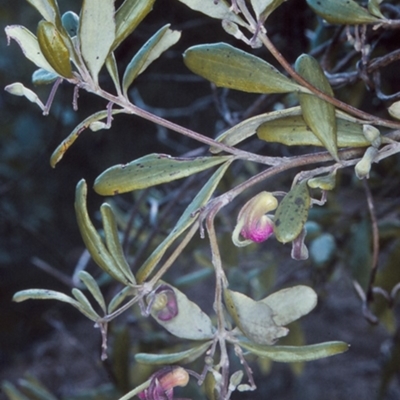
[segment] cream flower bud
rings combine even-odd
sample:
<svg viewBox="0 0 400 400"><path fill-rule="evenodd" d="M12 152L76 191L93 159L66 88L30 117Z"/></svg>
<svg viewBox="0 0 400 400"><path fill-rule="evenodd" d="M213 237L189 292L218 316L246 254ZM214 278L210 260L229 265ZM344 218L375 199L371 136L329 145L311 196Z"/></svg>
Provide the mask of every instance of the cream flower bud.
<svg viewBox="0 0 400 400"><path fill-rule="evenodd" d="M273 221L265 214L268 212L276 209L278 205L277 199L270 193L265 191L260 193L248 201L242 208L239 213L236 226L232 234L232 240L235 245L239 247L245 246L254 242L259 243L268 239L273 234ZM245 239L244 241L240 240L239 235L240 235Z"/></svg>

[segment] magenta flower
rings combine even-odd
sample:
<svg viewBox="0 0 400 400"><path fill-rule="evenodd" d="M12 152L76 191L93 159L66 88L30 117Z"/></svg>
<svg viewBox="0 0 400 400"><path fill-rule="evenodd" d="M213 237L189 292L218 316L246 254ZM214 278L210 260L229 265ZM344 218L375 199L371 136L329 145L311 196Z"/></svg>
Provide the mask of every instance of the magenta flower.
<svg viewBox="0 0 400 400"><path fill-rule="evenodd" d="M178 313L178 305L175 293L171 287L167 285L163 284L156 288L156 290L149 295L147 299L149 307L153 313L154 311L157 318L162 321L168 321L175 317Z"/></svg>
<svg viewBox="0 0 400 400"><path fill-rule="evenodd" d="M239 247L245 246L254 242L259 243L268 239L273 234L273 222L269 216L265 213L276 209L278 205L277 199L270 193L263 191L248 201L242 208L239 213L236 226L232 234L232 240L235 245ZM245 239L244 241L239 238L240 234Z"/></svg>
<svg viewBox="0 0 400 400"><path fill-rule="evenodd" d="M184 368L180 367L173 367L169 366L162 369L153 374L150 378L151 382L148 388L138 394L138 397L142 400L173 400L173 392L174 388L178 386L182 387L186 386L189 380L189 374Z"/></svg>

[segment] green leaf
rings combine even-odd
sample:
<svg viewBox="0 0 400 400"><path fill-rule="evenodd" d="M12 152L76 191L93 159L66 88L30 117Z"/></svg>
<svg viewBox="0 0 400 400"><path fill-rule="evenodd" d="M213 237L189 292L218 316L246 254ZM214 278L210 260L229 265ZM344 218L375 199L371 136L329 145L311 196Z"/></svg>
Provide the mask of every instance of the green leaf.
<svg viewBox="0 0 400 400"><path fill-rule="evenodd" d="M270 14L286 0L251 0L251 3L254 11L257 17L257 20L263 22L267 19Z"/></svg>
<svg viewBox="0 0 400 400"><path fill-rule="evenodd" d="M113 51L118 47L121 42L125 40L126 37L132 33L139 24L152 9L154 4L155 0L125 0L123 4L119 8L116 12L115 17L116 29L114 42L111 48Z"/></svg>
<svg viewBox="0 0 400 400"><path fill-rule="evenodd" d="M24 290L15 293L13 297L13 301L18 302L29 300L55 300L70 304L71 305L76 308L82 313L87 316L86 311L80 302L62 293L56 291L44 289L30 289Z"/></svg>
<svg viewBox="0 0 400 400"><path fill-rule="evenodd" d="M3 393L7 396L8 400L30 400L29 398L22 393L11 383L7 381L3 381L1 385L1 389Z"/></svg>
<svg viewBox="0 0 400 400"><path fill-rule="evenodd" d="M80 271L78 275L79 279L83 282L94 298L100 306L105 314L107 310L104 298L102 294L98 284L94 278L87 272L82 270L83 271Z"/></svg>
<svg viewBox="0 0 400 400"><path fill-rule="evenodd" d="M231 316L238 327L248 339L256 343L264 345L271 345L279 338L288 335L288 329L278 325L275 321L274 312L266 303L255 301L241 293L225 289L224 292L224 299L228 312Z"/></svg>
<svg viewBox="0 0 400 400"><path fill-rule="evenodd" d="M118 307L127 297L136 295L136 290L130 286L126 286L126 287L116 294L112 299L109 304L107 309L109 314L115 311Z"/></svg>
<svg viewBox="0 0 400 400"><path fill-rule="evenodd" d="M169 29L170 24L167 24L155 33L143 46L132 59L128 65L124 73L122 86L124 95L127 96L127 91L129 87L136 78L139 75L155 60L164 52L178 41L181 35L180 32Z"/></svg>
<svg viewBox="0 0 400 400"><path fill-rule="evenodd" d="M273 310L273 319L277 325L282 326L286 325L294 321L307 314L314 309L317 304L317 296L314 290L307 286L299 285L294 287L286 288L274 293L259 302L267 305Z"/></svg>
<svg viewBox="0 0 400 400"><path fill-rule="evenodd" d="M213 341L208 341L184 351L174 353L160 354L139 353L135 354L135 360L140 363L144 364L157 365L163 365L161 364L169 365L178 363L181 364L186 364L190 363L194 361L198 358L205 353L210 346Z"/></svg>
<svg viewBox="0 0 400 400"><path fill-rule="evenodd" d="M31 399L40 400L58 400L56 396L55 396L38 380L32 376L28 376L27 379L20 379L18 383L23 390Z"/></svg>
<svg viewBox="0 0 400 400"><path fill-rule="evenodd" d="M287 108L289 109L280 110L258 115L243 121L224 132L216 138L216 140L229 146L233 146L254 135L259 127L266 122L279 120L285 117L296 116L301 115L301 109L298 105L297 107ZM211 147L210 152L214 154L221 152L219 148L215 147Z"/></svg>
<svg viewBox="0 0 400 400"><path fill-rule="evenodd" d="M281 201L275 213L274 222L274 233L277 240L282 243L290 242L297 238L301 232L307 220L311 201L308 189L307 182L304 181L294 186Z"/></svg>
<svg viewBox="0 0 400 400"><path fill-rule="evenodd" d="M46 21L42 21L38 23L37 37L40 48L45 58L56 72L61 76L68 79L73 78L69 51L61 35L53 23Z"/></svg>
<svg viewBox="0 0 400 400"><path fill-rule="evenodd" d="M60 15L57 2L56 0L27 0L27 2L37 9L46 21L48 21L59 27L61 22Z"/></svg>
<svg viewBox="0 0 400 400"><path fill-rule="evenodd" d="M174 292L178 306L178 314L168 321L160 320L157 316L157 312L152 309L151 314L154 319L168 331L173 335L177 337L192 340L203 340L213 338L215 329L210 318L201 310L197 304L189 300L186 295L174 287L168 284Z"/></svg>
<svg viewBox="0 0 400 400"><path fill-rule="evenodd" d="M214 44L205 44L191 47L184 52L184 61L187 67L193 72L212 82L217 86L239 90L252 93L284 93L301 91L305 89L282 74L274 67L260 58L257 57L224 43L218 43Z"/></svg>
<svg viewBox="0 0 400 400"><path fill-rule="evenodd" d="M352 25L374 23L380 22L380 19L372 15L365 9L359 5L353 0L306 0L309 6L319 15L324 18L327 22L335 24L341 24Z"/></svg>
<svg viewBox="0 0 400 400"><path fill-rule="evenodd" d="M45 70L41 68L37 70L32 74L32 83L35 85L45 85L53 83L59 76L56 74Z"/></svg>
<svg viewBox="0 0 400 400"><path fill-rule="evenodd" d="M379 18L384 19L385 19L385 17L382 13L379 6L382 1L384 0L368 0L368 9L371 14Z"/></svg>
<svg viewBox="0 0 400 400"><path fill-rule="evenodd" d="M72 288L72 293L76 300L80 303L82 307L82 311L86 316L94 321L96 321L101 318L100 317L95 311L87 298L83 293L82 291L76 288Z"/></svg>
<svg viewBox="0 0 400 400"><path fill-rule="evenodd" d="M52 67L43 55L41 50L37 39L35 35L31 33L28 29L23 26L17 25L6 26L5 30L8 40L13 39L17 42L21 49L25 57L34 63L38 67L58 75L56 71Z"/></svg>
<svg viewBox="0 0 400 400"><path fill-rule="evenodd" d="M333 172L335 173L332 173L325 175L312 178L307 181L308 186L313 189L329 190L333 190L335 188L336 184L336 171Z"/></svg>
<svg viewBox="0 0 400 400"><path fill-rule="evenodd" d="M244 27L249 25L242 19L231 9L231 5L225 0L220 0L217 2L213 2L201 0L179 0L179 1L195 11L198 11L212 18L233 22Z"/></svg>
<svg viewBox="0 0 400 400"><path fill-rule="evenodd" d="M178 158L163 154L157 154L153 153L145 156L126 164L120 164L109 168L96 178L94 185L94 190L99 194L105 196L109 196L149 187L183 178L197 173L232 159L232 156L201 157L193 158Z"/></svg>
<svg viewBox="0 0 400 400"><path fill-rule="evenodd" d="M66 152L81 134L83 130L87 129L92 123L108 117L108 110L103 110L95 113L88 117L78 125L75 128L66 139L64 139L61 143L55 150L51 156L50 160L50 164L53 169L56 165L63 157ZM121 109L113 110L112 109L111 114L113 115L125 112L125 111Z"/></svg>
<svg viewBox="0 0 400 400"><path fill-rule="evenodd" d="M128 263L127 262L120 242L119 237L116 220L114 214L110 205L104 202L101 207L101 212L103 224L105 238L107 247L110 254L113 258L117 266L121 272L132 285L137 283Z"/></svg>
<svg viewBox="0 0 400 400"><path fill-rule="evenodd" d="M121 87L119 78L118 69L114 53L112 51L108 56L105 63L107 70L109 73L112 79L116 89L118 95L122 94L121 91Z"/></svg>
<svg viewBox="0 0 400 400"><path fill-rule="evenodd" d="M335 107L331 104L311 94L299 93L299 100L305 122L318 139L322 142L334 159L338 161L337 144L337 132L335 112ZM333 97L334 93L322 69L316 60L307 54L303 54L296 59L295 67L298 73L319 90Z"/></svg>
<svg viewBox="0 0 400 400"><path fill-rule="evenodd" d="M290 146L309 145L321 147L325 145L318 139L306 124L302 116L287 116L262 123L257 130L257 135L259 139L269 142L281 143ZM362 124L357 123L336 117L337 137L337 148L350 147L367 147L371 143L364 137Z"/></svg>
<svg viewBox="0 0 400 400"><path fill-rule="evenodd" d="M25 87L23 84L19 82L15 82L15 83L8 85L5 87L5 91L9 92L9 93L17 96L21 96L25 97L30 101L36 104L43 110L46 109L44 105L36 94L31 90Z"/></svg>
<svg viewBox="0 0 400 400"><path fill-rule="evenodd" d="M98 84L98 75L100 70L104 64L114 42L116 33L116 26L114 18L114 0L102 0L100 7L98 0L84 0L81 11L79 29L79 37L81 52L87 67L95 83Z"/></svg>
<svg viewBox="0 0 400 400"><path fill-rule="evenodd" d="M197 220L197 215L192 215L206 204L213 194L218 184L224 175L231 162L228 161L223 165L214 173L185 210L172 230L169 234L158 246L144 263L136 274L136 278L139 283L144 282L152 272L167 250L177 238Z"/></svg>
<svg viewBox="0 0 400 400"><path fill-rule="evenodd" d="M268 358L274 361L283 362L299 362L310 361L331 356L342 353L347 351L350 346L346 343L338 341L326 342L318 344L303 346L262 346L242 341L239 341L239 346L260 357L264 358Z"/></svg>
<svg viewBox="0 0 400 400"><path fill-rule="evenodd" d="M120 271L111 255L110 255L101 238L91 221L89 217L86 204L87 190L87 186L85 180L82 179L77 185L75 199L75 209L79 228L83 240L93 260L102 270L106 272L112 277L118 281L127 284L129 283L125 277Z"/></svg>

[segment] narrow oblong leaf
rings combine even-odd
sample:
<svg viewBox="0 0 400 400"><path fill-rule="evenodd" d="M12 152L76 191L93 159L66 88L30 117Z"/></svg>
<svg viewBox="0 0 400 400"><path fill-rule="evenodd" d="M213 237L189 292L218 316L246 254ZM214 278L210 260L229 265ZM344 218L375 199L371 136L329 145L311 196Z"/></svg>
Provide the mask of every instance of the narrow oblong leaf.
<svg viewBox="0 0 400 400"><path fill-rule="evenodd" d="M52 67L43 55L38 42L36 36L23 26L19 25L6 26L5 30L8 40L13 39L17 42L21 49L25 57L34 63L38 67L51 72L58 75L56 71Z"/></svg>
<svg viewBox="0 0 400 400"><path fill-rule="evenodd" d="M11 383L7 381L3 381L1 384L1 388L2 392L6 395L9 400L30 400L29 398L22 393Z"/></svg>
<svg viewBox="0 0 400 400"><path fill-rule="evenodd" d="M111 49L114 50L118 47L121 42L125 40L126 37L132 33L139 24L152 9L154 4L155 0L125 0L116 12L115 17L116 29L114 42Z"/></svg>
<svg viewBox="0 0 400 400"><path fill-rule="evenodd" d="M267 304L253 300L249 297L241 293L225 289L224 292L224 299L228 313L229 313L238 327L248 339L256 343L266 345L272 345L279 338L287 335L289 331L287 328L277 325L274 319L274 312Z"/></svg>
<svg viewBox="0 0 400 400"><path fill-rule="evenodd" d="M50 164L53 169L56 165L63 157L66 152L76 140L80 135L82 131L90 127L92 123L103 119L108 117L109 113L106 109L95 113L88 117L78 125L74 129L67 138L62 141L60 145L56 148L51 156L50 160ZM112 109L111 114L113 115L125 112L125 111L121 109L113 110Z"/></svg>
<svg viewBox="0 0 400 400"><path fill-rule="evenodd" d="M274 233L277 240L282 243L287 243L292 241L298 237L307 221L309 209L311 204L311 200L306 180L294 186L281 201L275 213L274 222Z"/></svg>
<svg viewBox="0 0 400 400"><path fill-rule="evenodd" d="M114 17L115 8L114 7L114 0L102 0L100 7L98 0L85 0L83 1L79 24L79 39L82 56L91 75L96 84L98 83L98 74L105 62L115 38L116 28Z"/></svg>
<svg viewBox="0 0 400 400"><path fill-rule="evenodd" d="M286 117L302 115L300 106L290 108L257 115L241 122L219 135L216 139L217 141L230 146L234 146L239 143L255 134L260 126L267 122L281 119ZM219 148L215 147L211 147L210 152L214 154L221 152Z"/></svg>
<svg viewBox="0 0 400 400"><path fill-rule="evenodd" d="M61 76L68 79L73 78L72 70L70 60L70 53L61 35L53 23L46 21L42 21L38 23L37 37L41 51L46 59L56 72Z"/></svg>
<svg viewBox="0 0 400 400"><path fill-rule="evenodd" d="M123 93L127 97L127 91L129 87L136 78L139 75L156 59L164 52L178 41L181 35L180 32L169 29L170 24L167 24L156 32L143 46L132 59L125 70L122 83Z"/></svg>
<svg viewBox="0 0 400 400"><path fill-rule="evenodd" d="M109 252L121 272L131 284L137 284L134 276L125 257L119 237L118 232L117 225L114 214L110 205L104 202L101 207L101 212L106 243Z"/></svg>
<svg viewBox="0 0 400 400"><path fill-rule="evenodd" d="M30 399L45 400L58 400L56 396L51 393L42 383L32 376L28 376L27 379L20 379L18 383L24 392L28 395Z"/></svg>
<svg viewBox="0 0 400 400"><path fill-rule="evenodd" d="M109 253L96 229L93 225L89 217L86 204L87 190L87 186L85 180L82 179L77 185L75 199L75 210L79 229L84 242L95 263L104 271L116 280L125 284L130 284L116 265L114 260Z"/></svg>
<svg viewBox="0 0 400 400"><path fill-rule="evenodd" d="M105 63L107 70L109 73L112 79L116 89L118 95L122 94L121 89L120 80L119 78L118 69L114 53L112 51L108 56Z"/></svg>
<svg viewBox="0 0 400 400"><path fill-rule="evenodd" d="M172 230L166 238L161 242L144 263L136 274L136 278L139 283L141 283L145 281L155 268L165 253L175 240L197 220L197 215L192 215L198 210L207 203L213 194L218 184L224 175L231 162L229 161L223 165L214 173L185 210Z"/></svg>
<svg viewBox="0 0 400 400"><path fill-rule="evenodd" d="M56 0L27 0L27 2L37 9L42 16L45 20L50 22L59 27L61 21L60 16L58 5Z"/></svg>
<svg viewBox="0 0 400 400"><path fill-rule="evenodd" d="M347 343L339 341L326 342L318 344L302 346L263 346L241 341L238 342L239 346L262 358L268 358L274 361L281 362L299 362L310 361L335 355L345 352L349 349L349 345Z"/></svg>
<svg viewBox="0 0 400 400"><path fill-rule="evenodd" d="M23 290L15 293L13 297L13 301L18 302L29 300L55 300L67 303L78 309L78 310L86 315L82 306L78 301L65 294L56 291L44 289L29 289L27 290Z"/></svg>
<svg viewBox="0 0 400 400"><path fill-rule="evenodd" d="M259 139L269 142L281 143L290 146L308 145L324 147L322 142L309 128L301 115L293 115L268 121L261 124L257 129L257 135ZM370 145L370 143L363 134L363 128L361 124L336 117L337 137L337 148L352 147L365 147Z"/></svg>
<svg viewBox="0 0 400 400"><path fill-rule="evenodd" d="M96 321L101 318L100 317L93 308L86 296L83 293L83 292L76 288L72 288L72 293L76 300L80 303L82 308L81 310L86 316L94 321Z"/></svg>
<svg viewBox="0 0 400 400"><path fill-rule="evenodd" d="M270 295L267 297L259 301L260 302L269 306L273 311L273 319L277 325L283 326L292 322L307 314L317 306L317 295L313 289L307 286L301 285L292 287L283 289Z"/></svg>
<svg viewBox="0 0 400 400"><path fill-rule="evenodd" d="M270 64L260 58L238 49L226 43L217 43L215 44L204 44L191 47L185 51L184 56L185 65L193 72L212 82L217 86L239 90L252 93L283 93L304 91L305 89L282 74Z"/></svg>
<svg viewBox="0 0 400 400"><path fill-rule="evenodd" d="M311 94L299 93L299 100L302 111L304 120L314 134L323 144L335 160L338 161L337 144L337 132L335 112L335 107L331 104ZM296 59L295 67L298 73L319 90L333 97L334 94L329 82L318 62L312 57L306 54L303 54Z"/></svg>
<svg viewBox="0 0 400 400"><path fill-rule="evenodd" d="M145 156L126 164L120 164L109 168L96 178L94 185L94 190L99 194L105 196L109 196L149 187L187 177L225 162L232 159L232 156L201 157L191 158L180 158L174 157L164 154L157 154L153 153Z"/></svg>
<svg viewBox="0 0 400 400"><path fill-rule="evenodd" d="M313 9L315 13L319 15L329 23L338 24L354 25L361 24L376 23L382 20L370 14L366 9L362 7L353 0L306 0L309 6Z"/></svg>
<svg viewBox="0 0 400 400"><path fill-rule="evenodd" d="M136 290L130 286L126 286L126 287L116 294L112 299L108 305L107 310L109 314L115 311L118 307L127 297L136 295Z"/></svg>
<svg viewBox="0 0 400 400"><path fill-rule="evenodd" d="M83 271L80 271L78 275L79 279L83 282L92 295L99 305L105 314L106 312L106 306L104 298L99 287L99 286L94 278L87 272L82 270Z"/></svg>
<svg viewBox="0 0 400 400"><path fill-rule="evenodd" d="M201 310L197 304L188 299L186 295L174 287L167 285L173 290L178 308L177 315L168 320L158 319L157 312L152 309L151 314L154 319L174 336L191 340L201 340L210 339L213 337L215 330L210 318Z"/></svg>
<svg viewBox="0 0 400 400"><path fill-rule="evenodd" d="M135 360L140 363L145 364L156 365L160 365L164 364L169 365L178 363L183 364L191 363L204 354L211 345L212 341L208 341L184 351L174 353L160 354L139 353L135 354Z"/></svg>
<svg viewBox="0 0 400 400"><path fill-rule="evenodd" d="M212 18L230 21L235 23L244 27L249 25L235 13L231 8L231 4L224 0L220 0L217 2L214 1L212 2L201 0L178 0L182 3L194 10L202 13Z"/></svg>

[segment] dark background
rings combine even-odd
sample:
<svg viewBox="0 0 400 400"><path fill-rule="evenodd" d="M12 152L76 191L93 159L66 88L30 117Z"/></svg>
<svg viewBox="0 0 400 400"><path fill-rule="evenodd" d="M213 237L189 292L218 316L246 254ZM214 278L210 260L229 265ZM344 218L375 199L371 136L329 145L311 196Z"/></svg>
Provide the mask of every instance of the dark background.
<svg viewBox="0 0 400 400"><path fill-rule="evenodd" d="M90 186L98 174L113 164L127 162L151 152L163 152L177 156L198 148L197 144L174 133L168 132L136 117L117 116L110 131L85 131L54 170L49 165L50 154L78 123L92 113L104 108L105 101L80 91L78 112L72 111L72 87L64 83L59 89L50 115L44 118L36 105L0 90L0 379L17 384L19 378L30 374L41 381L59 398L75 398L85 390L92 390L110 384L123 388L113 365L102 365L99 358L100 338L97 330L76 311L62 304L32 301L16 304L11 302L12 295L19 290L37 287L69 292L70 288L58 279L36 267L33 260L41 260L68 277L72 275L83 248L73 209L75 185L83 176ZM290 250L260 246L255 253L225 255L229 262L236 256L242 261L246 272L251 270L249 264L269 260L274 266L272 275L261 269L270 282L261 284L261 291L299 283L310 284L318 292L320 303L316 310L304 319L300 329L306 343L334 340L347 341L352 346L347 354L307 364L299 376L288 365L274 364L271 369L258 363L254 368L259 391L234 398L278 398L282 400L341 400L376 399L382 386L382 399L400 398L398 312L381 307L382 322L372 327L362 315L361 304L352 287L352 279L369 275L370 229L364 189L354 178L352 170L340 174L340 186L329 197L330 201L323 211L317 211L310 217L335 238L337 249L327 265L317 267L310 261L296 264L290 260ZM135 52L154 32L166 23L171 23L173 29L182 30L182 39L139 77L131 96L140 96L146 108L175 122L212 137L229 126L218 107L225 96L233 117L239 119L258 100L257 96L213 89L210 84L190 73L183 64L181 54L191 45L224 41L250 51L225 33L218 22L190 10L174 0L157 0L153 11L116 53L121 73ZM399 246L399 160L397 156L376 167L370 178L380 220L390 224L389 234L383 239L380 265L386 268L398 266ZM316 29L317 20L303 0L290 0L275 11L267 31L287 59L293 63L298 55L309 50L311 33ZM0 45L0 87L19 80L31 89L30 77L35 68L23 55L14 41L9 47L4 33ZM9 24L23 24L34 32L40 15L24 1L1 0L0 9L0 32ZM368 93L362 84L339 92L356 106L384 115L386 104ZM393 91L399 88L398 63L386 71L386 85ZM275 178L270 190L287 190L295 173ZM274 103L294 101L270 96L260 101L258 112L271 110ZM94 217L103 199L89 191L89 209ZM294 152L277 146L258 146L261 152L288 155ZM381 51L392 49L398 44L398 33L388 34ZM79 12L80 1L60 1L60 10ZM247 277L242 270L233 266L231 272L233 286ZM145 367L131 366L129 375L134 382L134 374L147 376L149 372ZM225 216L228 234L235 221L236 212ZM197 287L198 297L207 297L209 285ZM46 99L49 87L35 88L42 99ZM257 49L256 54L272 62L267 50ZM236 170L238 177L255 170L248 166L243 170ZM114 90L106 77L100 83L105 89ZM393 287L399 274L390 273L388 278ZM227 183L236 182L234 172ZM133 198L126 195L125 201L132 202ZM281 257L282 263L276 262L275 256ZM111 333L118 337L118 327ZM253 284L242 289L255 289ZM172 213L178 217L180 208ZM117 398L113 391L109 398Z"/></svg>

